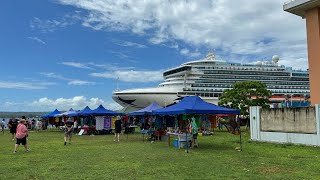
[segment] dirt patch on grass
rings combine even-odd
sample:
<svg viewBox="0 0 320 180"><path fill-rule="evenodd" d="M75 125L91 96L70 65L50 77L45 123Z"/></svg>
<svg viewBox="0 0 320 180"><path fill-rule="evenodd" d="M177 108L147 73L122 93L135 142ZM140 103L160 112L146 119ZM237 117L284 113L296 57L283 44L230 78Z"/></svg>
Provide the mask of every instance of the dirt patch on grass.
<svg viewBox="0 0 320 180"><path fill-rule="evenodd" d="M292 172L288 169L287 169L275 166L270 166L266 167L261 167L257 169L258 172L262 174L268 174L283 173L287 173Z"/></svg>

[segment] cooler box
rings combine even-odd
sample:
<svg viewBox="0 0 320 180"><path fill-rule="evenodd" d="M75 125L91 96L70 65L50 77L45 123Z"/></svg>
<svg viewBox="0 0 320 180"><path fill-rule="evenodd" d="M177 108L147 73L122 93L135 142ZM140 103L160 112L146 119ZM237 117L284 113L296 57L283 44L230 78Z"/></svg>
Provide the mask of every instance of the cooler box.
<svg viewBox="0 0 320 180"><path fill-rule="evenodd" d="M186 142L180 142L181 146L182 147L179 147L183 149L186 148ZM188 144L188 148L190 148L189 142Z"/></svg>
<svg viewBox="0 0 320 180"><path fill-rule="evenodd" d="M178 139L175 139L174 142L174 147L178 148L179 146L179 144Z"/></svg>

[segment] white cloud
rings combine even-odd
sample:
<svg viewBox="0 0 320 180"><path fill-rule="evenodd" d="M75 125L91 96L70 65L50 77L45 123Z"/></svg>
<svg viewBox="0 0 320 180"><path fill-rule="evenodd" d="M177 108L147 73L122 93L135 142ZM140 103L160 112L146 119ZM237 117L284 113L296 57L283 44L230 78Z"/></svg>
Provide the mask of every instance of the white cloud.
<svg viewBox="0 0 320 180"><path fill-rule="evenodd" d="M68 66L69 66L82 69L88 69L92 70L93 68L86 65L86 64L75 62L62 62L61 64Z"/></svg>
<svg viewBox="0 0 320 180"><path fill-rule="evenodd" d="M71 108L78 110L82 110L84 107L88 106L92 109L96 109L99 105L103 105L106 108L112 110L117 110L121 109L121 106L114 102L108 102L102 99L96 97L94 98L87 99L86 97L82 96L74 96L76 97L68 98L62 98L52 99L45 97L39 99L32 102L7 102L0 104L0 108L4 111L33 111L37 112L52 111L57 108L59 110L63 111L68 110Z"/></svg>
<svg viewBox="0 0 320 180"><path fill-rule="evenodd" d="M32 30L38 30L43 33L46 33L53 32L59 29L64 28L68 26L72 25L80 21L81 20L81 16L80 11L75 11L72 15L68 14L64 15L64 16L57 19L48 20L44 20L37 17L35 17L30 21L29 25Z"/></svg>
<svg viewBox="0 0 320 180"><path fill-rule="evenodd" d="M137 43L129 41L125 41L117 40L116 41L115 39L111 41L117 45L126 47L130 47L143 48L147 48L147 46L142 44Z"/></svg>
<svg viewBox="0 0 320 180"><path fill-rule="evenodd" d="M201 55L201 53L197 51L195 52L191 52L187 49L185 48L180 50L180 54L185 55L183 56L193 57L197 57Z"/></svg>
<svg viewBox="0 0 320 180"><path fill-rule="evenodd" d="M97 83L93 82L78 80L73 80L69 82L68 81L68 85L76 85L78 86L83 85L94 85Z"/></svg>
<svg viewBox="0 0 320 180"><path fill-rule="evenodd" d="M46 45L46 42L45 42L39 38L37 37L29 37L27 38L42 44L45 45Z"/></svg>
<svg viewBox="0 0 320 180"><path fill-rule="evenodd" d="M120 70L116 71L112 71L99 73L91 73L90 75L94 77L108 78L113 79L118 79L125 82L149 82L162 81L163 79L163 74L162 76L163 71L144 71L126 70L118 71Z"/></svg>
<svg viewBox="0 0 320 180"><path fill-rule="evenodd" d="M52 78L63 80L70 81L68 80L73 80L68 78L67 78L61 75L51 72L43 72L39 73L47 77Z"/></svg>
<svg viewBox="0 0 320 180"><path fill-rule="evenodd" d="M130 67L120 66L112 64L98 64L93 62L89 62L88 64L93 66L108 70L112 71L119 70L127 70L134 69L134 67Z"/></svg>
<svg viewBox="0 0 320 180"><path fill-rule="evenodd" d="M149 42L156 44L169 43L176 40L184 42L197 48L206 47L210 49L220 49L222 53L231 56L245 57L251 55L258 57L272 56L276 54L290 62L300 59L300 64L307 64L305 20L283 11L282 7L285 0L281 1L276 0L264 1L239 0L235 1L231 0L221 0L183 1L170 1L154 0L150 1L124 0L113 1L101 0L59 0L62 4L74 6L86 10L88 14L82 20L84 26L98 30L131 32L140 36L144 35L150 37Z"/></svg>
<svg viewBox="0 0 320 180"><path fill-rule="evenodd" d="M133 58L128 55L122 52L116 51L108 51L111 53L116 54L114 55L121 59L126 59L127 60Z"/></svg>
<svg viewBox="0 0 320 180"><path fill-rule="evenodd" d="M120 108L120 106L116 106L115 103L106 102L103 100L99 98L93 98L87 99L86 97L82 96L74 96L76 97L68 98L64 98L50 99L46 97L42 98L31 103L31 106L38 107L42 107L49 110L52 110L56 108L60 110L67 110L71 108L80 110L84 108L85 106L89 106L92 110L93 109L97 108L101 104L106 108L114 110L118 107Z"/></svg>
<svg viewBox="0 0 320 180"><path fill-rule="evenodd" d="M58 29L61 28L65 27L69 25L69 23L65 21L53 20L42 20L39 18L35 17L30 23L30 25L31 29L36 30L34 29L39 29L40 31L44 33L53 32Z"/></svg>
<svg viewBox="0 0 320 180"><path fill-rule="evenodd" d="M54 84L55 83L45 82L16 82L4 81L0 81L0 89L17 89L32 90L47 89L47 87Z"/></svg>
<svg viewBox="0 0 320 180"><path fill-rule="evenodd" d="M67 78L59 74L54 73L50 72L41 72L40 74L44 75L45 76L50 78L59 79L64 81L68 81L68 85L74 85L78 86L83 85L94 85L97 83L93 82L87 81L75 79L69 78Z"/></svg>

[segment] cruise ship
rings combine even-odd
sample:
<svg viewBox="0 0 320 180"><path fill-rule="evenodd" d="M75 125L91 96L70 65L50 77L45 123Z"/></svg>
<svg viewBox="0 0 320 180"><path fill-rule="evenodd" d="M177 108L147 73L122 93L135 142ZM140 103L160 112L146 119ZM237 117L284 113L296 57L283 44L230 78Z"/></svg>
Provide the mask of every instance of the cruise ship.
<svg viewBox="0 0 320 180"><path fill-rule="evenodd" d="M177 102L185 96L193 95L197 95L209 103L218 104L218 99L222 94L225 89L231 89L234 83L250 80L260 81L267 85L267 89L271 91L273 96L269 97L269 102L273 104L280 103L289 102L293 103L298 102L307 102L310 96L309 77L309 71L293 70L292 67L286 67L283 65L278 65L279 60L279 56L275 55L270 61L258 61L250 64L232 63L217 59L213 53L209 53L205 59L197 60L184 63L178 67L167 70L163 74L164 81L157 87L136 89L120 90L113 91L112 99L122 106L134 110L144 108L154 101L163 107L168 106Z"/></svg>

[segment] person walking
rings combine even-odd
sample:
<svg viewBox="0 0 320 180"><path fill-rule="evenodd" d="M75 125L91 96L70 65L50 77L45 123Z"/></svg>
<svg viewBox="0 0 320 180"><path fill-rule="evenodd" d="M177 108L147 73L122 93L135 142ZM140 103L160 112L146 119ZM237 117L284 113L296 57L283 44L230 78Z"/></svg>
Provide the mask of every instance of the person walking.
<svg viewBox="0 0 320 180"><path fill-rule="evenodd" d="M1 128L4 135L5 120L4 118L1 122Z"/></svg>
<svg viewBox="0 0 320 180"><path fill-rule="evenodd" d="M43 121L39 120L37 122L37 129L38 131L43 130L43 127L42 122Z"/></svg>
<svg viewBox="0 0 320 180"><path fill-rule="evenodd" d="M36 123L35 119L32 119L31 124L31 130L33 130L34 132L36 125Z"/></svg>
<svg viewBox="0 0 320 180"><path fill-rule="evenodd" d="M67 137L69 137L69 144L71 144L71 141L73 129L73 123L74 125L73 121L72 121L69 119L68 119L65 124L65 130L64 141L64 145L68 144L67 143Z"/></svg>
<svg viewBox="0 0 320 180"><path fill-rule="evenodd" d="M116 141L119 142L120 138L120 134L122 129L122 125L121 127L122 123L121 118L118 116L117 120L115 122L115 134L114 141L118 140Z"/></svg>
<svg viewBox="0 0 320 180"><path fill-rule="evenodd" d="M74 120L73 129L73 133L75 133L76 134L78 129L78 125L77 120Z"/></svg>
<svg viewBox="0 0 320 180"><path fill-rule="evenodd" d="M10 120L8 123L8 127L10 128L10 132L12 135L12 141L14 141L17 127L18 123L18 120L16 119L12 119L14 120Z"/></svg>
<svg viewBox="0 0 320 180"><path fill-rule="evenodd" d="M14 153L16 153L19 146L21 143L25 148L26 152L29 152L28 144L27 143L28 129L26 127L26 120L22 118L19 122L18 126L17 124L16 135L16 143L14 147Z"/></svg>

